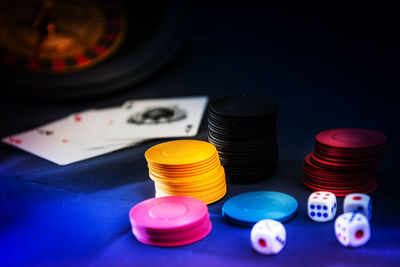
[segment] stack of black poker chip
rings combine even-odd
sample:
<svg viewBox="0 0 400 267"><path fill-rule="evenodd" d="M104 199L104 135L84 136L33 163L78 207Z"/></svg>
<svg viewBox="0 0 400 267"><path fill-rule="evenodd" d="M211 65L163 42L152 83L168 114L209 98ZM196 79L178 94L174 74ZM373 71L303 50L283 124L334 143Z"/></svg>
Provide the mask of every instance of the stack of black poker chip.
<svg viewBox="0 0 400 267"><path fill-rule="evenodd" d="M259 95L238 94L226 96L215 100L210 103L208 118L209 142L216 146L220 159L221 163L225 169L226 174L226 178L229 183L247 183L267 178L274 173L278 165L279 151L277 143L277 129L276 124L277 120L278 104L275 100Z"/></svg>

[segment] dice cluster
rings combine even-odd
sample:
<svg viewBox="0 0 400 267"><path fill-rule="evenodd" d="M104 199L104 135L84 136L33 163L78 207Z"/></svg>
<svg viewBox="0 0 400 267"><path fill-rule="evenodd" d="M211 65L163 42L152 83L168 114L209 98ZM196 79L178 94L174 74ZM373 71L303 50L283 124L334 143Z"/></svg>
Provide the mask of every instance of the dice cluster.
<svg viewBox="0 0 400 267"><path fill-rule="evenodd" d="M343 203L343 214L338 217L335 222L335 232L337 240L344 246L358 247L367 243L370 237L370 230L369 219L371 218L372 208L371 200L368 195L359 193L354 193L346 196ZM335 218L337 207L336 197L333 193L324 191L313 192L309 197L307 206L308 212L308 216L313 220L319 222L325 222L330 221Z"/></svg>
<svg viewBox="0 0 400 267"><path fill-rule="evenodd" d="M336 238L343 246L357 247L366 244L370 238L370 226L369 222L372 212L372 208L371 199L368 195L360 193L353 193L346 196L343 203L343 214L337 217L334 226ZM266 255L277 254L284 248L286 241L286 231L284 226L279 222L274 220L266 219L260 221L254 225L251 231L251 243L253 248L258 252ZM334 193L323 191L319 191L311 194L308 199L307 210L309 218L318 222L328 222L335 218L337 211L337 202Z"/></svg>

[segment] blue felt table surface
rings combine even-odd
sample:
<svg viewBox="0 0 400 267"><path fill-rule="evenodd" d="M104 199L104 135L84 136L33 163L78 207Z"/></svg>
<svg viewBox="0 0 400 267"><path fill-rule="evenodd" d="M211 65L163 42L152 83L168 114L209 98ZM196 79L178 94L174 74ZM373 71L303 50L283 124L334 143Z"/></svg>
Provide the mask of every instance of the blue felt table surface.
<svg viewBox="0 0 400 267"><path fill-rule="evenodd" d="M280 9L259 8L249 5L244 8L217 5L210 9L206 4L194 5L192 32L181 54L163 72L134 88L102 98L60 103L26 103L2 104L0 109L1 137L32 128L80 110L120 105L128 99L198 95L208 95L211 99L231 93L248 92L262 93L278 100L280 104L278 119L279 167L275 175L261 182L245 185L228 185L228 192L225 198L209 207L213 228L209 236L194 244L176 248L158 248L141 244L132 235L128 215L130 208L141 201L154 196L154 186L148 176L144 152L150 147L167 139L157 140L95 158L65 166L59 166L4 144L0 144L0 266L26 265L31 266L162 266L254 266L269 265L276 266L351 265L398 266L400 262L400 215L398 187L400 176L398 165L399 141L398 99L393 90L399 86L393 74L395 66L391 60L399 55L397 51L379 42L371 43L350 34L343 36L337 32L326 30L325 23ZM333 222L317 223L307 219L306 204L310 192L301 185L302 167L305 156L313 150L315 135L320 131L344 127L356 127L373 129L385 132L389 138L388 151L383 161L375 171L380 188L373 194L372 237L367 245L354 249L342 247L335 239ZM299 202L299 210L296 216L285 224L287 232L287 245L280 254L270 257L262 256L253 251L250 244L250 229L233 226L222 219L221 208L226 199L241 193L260 190L279 191L292 195ZM207 140L207 125L204 119L196 139ZM339 214L342 209L343 198L338 198Z"/></svg>

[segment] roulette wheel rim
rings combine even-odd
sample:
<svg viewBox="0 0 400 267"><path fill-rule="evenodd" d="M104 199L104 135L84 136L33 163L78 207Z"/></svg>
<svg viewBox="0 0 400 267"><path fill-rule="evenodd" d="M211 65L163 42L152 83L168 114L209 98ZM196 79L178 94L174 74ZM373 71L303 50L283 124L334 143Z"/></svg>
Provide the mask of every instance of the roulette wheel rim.
<svg viewBox="0 0 400 267"><path fill-rule="evenodd" d="M182 46L185 36L184 10L184 6L179 0L167 1L153 0L141 4L145 10L160 3L158 21L152 26L150 35L143 38L137 48L131 50L124 44L130 41L124 42L118 50L106 59L96 65L82 70L69 73L37 73L22 71L1 66L0 83L2 87L10 89L2 91L6 96L19 97L26 99L42 99L46 100L55 99L72 99L87 98L111 93L134 85L146 79L158 71L170 61L178 52ZM141 21L138 17L136 23L150 24L151 17ZM135 29L135 26L130 26L126 35L131 36L129 29ZM130 1L121 1L125 4L134 5ZM141 39L141 36L132 38Z"/></svg>

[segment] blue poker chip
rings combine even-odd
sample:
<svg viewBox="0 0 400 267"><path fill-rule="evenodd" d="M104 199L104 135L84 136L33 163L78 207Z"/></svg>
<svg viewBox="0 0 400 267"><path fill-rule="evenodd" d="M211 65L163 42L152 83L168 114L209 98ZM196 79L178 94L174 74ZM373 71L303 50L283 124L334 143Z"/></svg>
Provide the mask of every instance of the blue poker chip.
<svg viewBox="0 0 400 267"><path fill-rule="evenodd" d="M238 221L231 218L225 214L224 216L223 214L223 218L226 219L224 220L230 223L238 226L247 227L251 227L255 224L249 223L247 223L242 221Z"/></svg>
<svg viewBox="0 0 400 267"><path fill-rule="evenodd" d="M290 219L295 215L298 207L297 201L291 196L281 192L265 191L257 191L255 192L251 192L238 195L226 201L222 208L222 215L226 221L242 226L250 227L259 221L265 219L270 219L282 222L288 221Z"/></svg>

